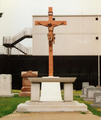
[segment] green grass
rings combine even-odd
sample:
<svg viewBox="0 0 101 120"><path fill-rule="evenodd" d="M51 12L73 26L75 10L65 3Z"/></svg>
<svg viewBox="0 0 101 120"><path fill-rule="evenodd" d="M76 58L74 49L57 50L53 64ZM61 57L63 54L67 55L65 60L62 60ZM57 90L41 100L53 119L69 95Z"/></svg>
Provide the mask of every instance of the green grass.
<svg viewBox="0 0 101 120"><path fill-rule="evenodd" d="M20 93L22 91L20 90L14 90L13 88L12 93Z"/></svg>
<svg viewBox="0 0 101 120"><path fill-rule="evenodd" d="M80 96L82 93L81 91L74 91L73 93L74 97L73 95L74 100L78 101L78 102L86 104L88 108L88 110L90 110L93 114L101 117L101 108L94 108L89 105L94 103L91 101L84 101L82 97L81 99ZM82 114L83 114L83 113L82 112Z"/></svg>
<svg viewBox="0 0 101 120"><path fill-rule="evenodd" d="M79 91L74 90L73 93L75 95L82 95L82 91L79 90Z"/></svg>
<svg viewBox="0 0 101 120"><path fill-rule="evenodd" d="M0 117L13 113L16 109L18 104L23 103L28 100L30 100L30 97L19 97L18 94L17 95L13 95L15 96L10 98L11 97L0 97Z"/></svg>

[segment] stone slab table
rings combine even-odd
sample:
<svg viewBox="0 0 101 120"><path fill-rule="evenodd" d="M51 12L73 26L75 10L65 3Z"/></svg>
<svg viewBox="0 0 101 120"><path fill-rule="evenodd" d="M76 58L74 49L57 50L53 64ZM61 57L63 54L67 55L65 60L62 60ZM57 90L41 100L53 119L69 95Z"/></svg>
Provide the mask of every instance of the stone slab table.
<svg viewBox="0 0 101 120"><path fill-rule="evenodd" d="M36 78L31 77L27 78L32 82L31 87L31 101L27 101L24 103L19 104L17 107L17 112L60 112L58 111L63 112L67 112L82 111L87 112L87 107L84 103L80 103L76 101L73 101L73 83L76 79L76 77L59 77L61 78L57 77L45 77L41 78L41 77ZM46 83L44 82L53 83L60 82L64 83L64 101L41 101L40 98L40 84L41 82ZM51 90L53 89L51 85ZM54 96L55 95L51 96L54 97ZM45 93L46 95L46 92Z"/></svg>
<svg viewBox="0 0 101 120"><path fill-rule="evenodd" d="M76 80L76 77L67 78L67 77L60 77L60 78L59 77L42 77L42 78L41 77L38 77L38 78L29 77L28 79L29 79L29 81L31 81L33 83L31 84L31 89L32 91L31 91L31 99L33 101L35 100L33 99L35 97L35 93L37 95L36 93L38 93L38 96L37 96L37 101L40 101L40 91L39 90L40 90L40 84L41 82L49 82L51 84L51 83L61 82L64 83L64 101L73 101L73 83ZM47 90L46 89L44 91L46 91L46 92L44 92L41 97L45 96L47 93L46 92L49 92L47 91L49 88L47 88ZM53 95L56 90L52 91L53 90L53 86L51 86L51 91ZM37 90L35 86L37 86ZM50 97L50 101L52 101ZM42 93L43 91L41 91ZM54 97L54 95L52 97ZM55 95L56 97L57 95ZM57 101L56 99L55 101ZM47 98L47 97L44 97ZM36 101L36 98L35 101ZM57 93L57 94L59 94ZM48 87L49 87L49 86ZM58 91L57 91L58 92ZM49 94L49 93L48 93ZM39 97L38 97L39 96ZM49 96L48 96L49 97ZM45 100L46 101L46 100ZM49 101L49 100L48 101Z"/></svg>

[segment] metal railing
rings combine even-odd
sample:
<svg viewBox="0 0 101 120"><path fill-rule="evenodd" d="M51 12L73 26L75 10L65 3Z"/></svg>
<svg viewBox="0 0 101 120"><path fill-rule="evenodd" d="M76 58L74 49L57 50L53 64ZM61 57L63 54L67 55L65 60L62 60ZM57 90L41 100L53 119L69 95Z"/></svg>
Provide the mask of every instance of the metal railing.
<svg viewBox="0 0 101 120"><path fill-rule="evenodd" d="M19 42L25 38L29 38L32 37L32 28L25 28L25 29L12 37L8 36L4 36L3 39L3 45L9 48L12 47L14 47L25 54L31 54L29 53L30 51L30 50L21 44Z"/></svg>
<svg viewBox="0 0 101 120"><path fill-rule="evenodd" d="M25 54L31 54L28 52L30 52L28 48L19 43L14 46L14 47Z"/></svg>
<svg viewBox="0 0 101 120"><path fill-rule="evenodd" d="M12 37L8 36L4 36L3 38L3 42L4 46L6 44L11 44L17 41L22 38L28 37L32 37L32 28L25 28L25 29Z"/></svg>

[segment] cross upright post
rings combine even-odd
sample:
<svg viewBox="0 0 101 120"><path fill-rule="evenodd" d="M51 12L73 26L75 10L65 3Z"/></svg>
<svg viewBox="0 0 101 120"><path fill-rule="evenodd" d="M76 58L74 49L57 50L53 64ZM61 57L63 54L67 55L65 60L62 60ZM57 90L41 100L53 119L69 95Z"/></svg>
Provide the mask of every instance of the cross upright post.
<svg viewBox="0 0 101 120"><path fill-rule="evenodd" d="M49 41L49 76L53 76L53 43L55 43L55 34L53 33L54 27L61 25L66 25L66 21L53 21L53 14L52 7L49 7L48 15L48 19L50 20L46 21L35 21L35 25L42 25L46 27L48 27L48 32L47 36Z"/></svg>

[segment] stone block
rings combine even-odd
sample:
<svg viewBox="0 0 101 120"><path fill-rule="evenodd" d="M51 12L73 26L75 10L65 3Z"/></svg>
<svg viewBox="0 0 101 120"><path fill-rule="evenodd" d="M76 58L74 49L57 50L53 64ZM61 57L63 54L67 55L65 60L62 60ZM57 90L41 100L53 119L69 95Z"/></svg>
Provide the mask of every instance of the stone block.
<svg viewBox="0 0 101 120"><path fill-rule="evenodd" d="M13 97L14 95L14 93L13 95L11 91L12 89L12 78L11 74L1 74L0 77L0 97Z"/></svg>
<svg viewBox="0 0 101 120"><path fill-rule="evenodd" d="M73 101L73 84L71 83L64 83L64 100L65 102L69 101Z"/></svg>
<svg viewBox="0 0 101 120"><path fill-rule="evenodd" d="M99 93L94 93L94 104L100 104L101 106L101 92L97 92Z"/></svg>
<svg viewBox="0 0 101 120"><path fill-rule="evenodd" d="M82 89L85 87L89 86L89 82L82 82Z"/></svg>
<svg viewBox="0 0 101 120"><path fill-rule="evenodd" d="M87 95L87 89L90 88L96 88L94 86L90 85L91 86L87 86L83 87L82 94L81 96L80 94L80 97L85 98Z"/></svg>
<svg viewBox="0 0 101 120"><path fill-rule="evenodd" d="M32 83L31 86L31 101L35 102L40 100L40 83Z"/></svg>
<svg viewBox="0 0 101 120"><path fill-rule="evenodd" d="M87 90L87 94L85 99L83 100L88 101L94 101L94 94L100 92L101 92L101 88L88 88Z"/></svg>
<svg viewBox="0 0 101 120"><path fill-rule="evenodd" d="M91 107L97 107L101 108L101 92L97 92L99 93L94 93L94 104L90 104Z"/></svg>
<svg viewBox="0 0 101 120"><path fill-rule="evenodd" d="M31 96L31 83L28 79L28 77L37 77L38 76L38 72L36 71L23 71L22 73L21 71L22 81L22 86L20 94L19 92L19 97L24 97Z"/></svg>

